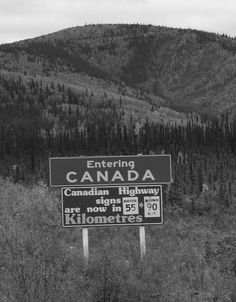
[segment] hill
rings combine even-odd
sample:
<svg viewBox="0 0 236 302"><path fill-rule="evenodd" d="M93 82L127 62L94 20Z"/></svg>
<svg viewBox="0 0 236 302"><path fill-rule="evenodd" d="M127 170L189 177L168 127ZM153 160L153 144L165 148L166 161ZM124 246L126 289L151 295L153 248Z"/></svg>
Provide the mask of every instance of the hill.
<svg viewBox="0 0 236 302"><path fill-rule="evenodd" d="M196 168L202 171L203 167L195 161L194 157L203 154L208 157L213 152L216 157L223 156L223 152L230 152L226 167L235 151L235 140L236 122L234 117L235 101L235 40L224 36L192 30L186 30L146 25L94 25L71 28L47 35L10 44L0 45L0 135L2 139L0 146L0 174L11 175L16 173L16 165L20 171L17 179L32 179L32 174L37 178L47 178L47 158L52 156L132 154L154 152L158 153L162 152L171 153L177 161L179 152L193 155L193 162L189 163L188 169ZM211 169L215 171L217 164L212 163ZM210 173L205 166L205 173ZM188 170L187 174L193 173Z"/></svg>
<svg viewBox="0 0 236 302"><path fill-rule="evenodd" d="M178 111L189 112L195 112L209 116L215 116L222 112L235 110L236 82L236 40L223 35L194 30L187 30L153 26L149 25L132 25L118 24L116 25L93 25L71 28L36 38L0 46L0 67L7 70L34 75L50 76L80 86L81 78L85 79L83 84L88 85L93 82L103 83L108 91L115 89L118 94L128 94L135 98L140 99L140 93L145 95L142 99L152 99L155 104L164 105Z"/></svg>

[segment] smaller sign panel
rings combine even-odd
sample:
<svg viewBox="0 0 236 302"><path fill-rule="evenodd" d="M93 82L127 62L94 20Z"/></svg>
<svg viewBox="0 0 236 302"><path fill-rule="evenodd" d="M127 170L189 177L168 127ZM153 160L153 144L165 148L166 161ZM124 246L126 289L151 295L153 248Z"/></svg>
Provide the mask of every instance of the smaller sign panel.
<svg viewBox="0 0 236 302"><path fill-rule="evenodd" d="M136 225L163 224L163 218L162 191L162 185L143 185L141 186L132 186L80 187L70 187L62 188L62 227L91 226Z"/></svg>

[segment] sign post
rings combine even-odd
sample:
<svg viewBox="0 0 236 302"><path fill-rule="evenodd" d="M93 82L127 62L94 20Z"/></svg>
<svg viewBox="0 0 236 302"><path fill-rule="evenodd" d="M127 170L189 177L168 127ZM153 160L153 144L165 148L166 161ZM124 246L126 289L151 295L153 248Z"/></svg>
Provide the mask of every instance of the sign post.
<svg viewBox="0 0 236 302"><path fill-rule="evenodd" d="M146 256L146 247L145 232L145 228L144 226L140 226L139 228L140 244L140 249L141 261L144 262L145 262Z"/></svg>
<svg viewBox="0 0 236 302"><path fill-rule="evenodd" d="M88 232L88 228L82 228L82 237L83 247L83 251L85 263L85 269L89 268L88 267L89 255L89 249Z"/></svg>

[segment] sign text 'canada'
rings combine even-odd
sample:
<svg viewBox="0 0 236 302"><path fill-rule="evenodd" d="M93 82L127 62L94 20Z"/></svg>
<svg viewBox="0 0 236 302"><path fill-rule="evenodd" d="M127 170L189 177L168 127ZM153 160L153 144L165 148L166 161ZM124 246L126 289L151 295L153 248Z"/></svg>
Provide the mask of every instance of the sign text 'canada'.
<svg viewBox="0 0 236 302"><path fill-rule="evenodd" d="M170 155L144 155L140 156L118 156L96 157L50 158L50 186L64 186L107 185L134 184L162 184L171 182L171 159Z"/></svg>

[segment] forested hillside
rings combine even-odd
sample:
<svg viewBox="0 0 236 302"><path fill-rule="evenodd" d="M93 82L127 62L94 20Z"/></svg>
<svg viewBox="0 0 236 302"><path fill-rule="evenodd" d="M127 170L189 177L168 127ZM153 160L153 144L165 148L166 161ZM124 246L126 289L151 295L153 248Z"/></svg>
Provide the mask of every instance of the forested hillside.
<svg viewBox="0 0 236 302"><path fill-rule="evenodd" d="M32 182L42 180L46 183L48 182L48 158L56 156L105 155L145 154L165 152L172 155L174 180L171 190L176 190L180 193L180 201L182 194L190 193L201 193L204 182L209 188L221 193L221 198L228 200L232 193L232 187L235 177L236 163L235 159L236 145L236 121L229 118L229 114L222 114L220 118L203 123L198 115L190 114L178 122L168 121L165 115L161 118L154 119L155 113L152 107L149 114L145 114L145 109L154 105L147 105L137 104L137 110L129 110L130 106L127 98L121 97L118 103L104 93L99 96L88 90L79 91L59 83L52 82L46 83L38 79L16 78L6 73L0 76L1 87L0 126L1 143L0 148L0 171L3 176L11 176L16 181Z"/></svg>
<svg viewBox="0 0 236 302"><path fill-rule="evenodd" d="M192 301L229 302L235 289L236 244L236 114L236 66L235 61L236 43L234 38L199 31L126 24L77 27L37 38L0 46L0 209L0 301L80 301L127 302L132 301L163 302ZM84 270L81 246L80 230L65 230L61 228L60 190L48 188L48 159L55 156L155 154L172 154L173 184L163 186L164 225L147 227L148 254L145 267L139 260L137 228L99 228L91 230L91 260L88 271Z"/></svg>
<svg viewBox="0 0 236 302"><path fill-rule="evenodd" d="M235 39L222 35L193 30L186 30L146 25L131 25L120 24L116 25L93 25L71 28L37 38L0 46L0 68L34 74L38 73L59 76L65 76L69 73L78 74L87 74L93 77L105 80L108 84L112 82L122 86L132 87L165 100L168 105L181 111L195 111L209 115L214 115L227 109L235 109L236 81L236 63L235 59L236 43Z"/></svg>

